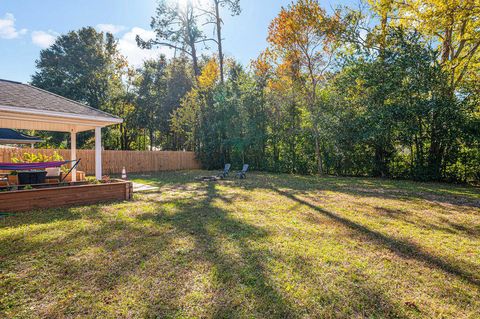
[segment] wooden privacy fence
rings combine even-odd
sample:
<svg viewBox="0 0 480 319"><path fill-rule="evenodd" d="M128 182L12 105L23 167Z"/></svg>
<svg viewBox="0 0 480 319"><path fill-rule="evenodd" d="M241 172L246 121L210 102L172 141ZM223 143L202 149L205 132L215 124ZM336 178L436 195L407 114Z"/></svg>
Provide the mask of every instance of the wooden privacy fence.
<svg viewBox="0 0 480 319"><path fill-rule="evenodd" d="M102 151L102 158L103 174L112 175L121 173L124 166L128 173L139 173L180 170L199 169L201 164L196 160L194 152L168 151L156 151L152 152L146 151ZM24 153L41 153L47 155L51 155L56 151L66 160L70 159L70 150L66 149L54 150L56 149L0 148L0 162L11 162L11 158L20 156ZM77 158L81 159L78 170L85 171L87 175L95 175L95 150L77 150Z"/></svg>

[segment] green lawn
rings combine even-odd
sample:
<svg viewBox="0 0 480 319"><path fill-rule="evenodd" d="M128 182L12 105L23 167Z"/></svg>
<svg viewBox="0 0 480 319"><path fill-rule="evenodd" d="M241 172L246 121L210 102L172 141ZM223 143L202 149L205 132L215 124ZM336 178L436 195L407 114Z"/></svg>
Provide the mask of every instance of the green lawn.
<svg viewBox="0 0 480 319"><path fill-rule="evenodd" d="M181 172L139 177L135 180L161 186L161 192L135 196L132 202L19 213L0 220L0 317L31 318L86 318L139 318L402 318L480 318L480 190L473 188L448 185L369 179L300 177L285 175L253 174L246 180L231 180L214 183L196 183L193 178L206 172Z"/></svg>

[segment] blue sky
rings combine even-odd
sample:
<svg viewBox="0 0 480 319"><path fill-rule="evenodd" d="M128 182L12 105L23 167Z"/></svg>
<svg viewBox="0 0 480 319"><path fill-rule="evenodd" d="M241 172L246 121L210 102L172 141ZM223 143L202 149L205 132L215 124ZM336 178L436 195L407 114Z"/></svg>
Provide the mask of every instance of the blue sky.
<svg viewBox="0 0 480 319"><path fill-rule="evenodd" d="M156 0L0 0L0 78L24 82L28 82L35 71L35 60L38 59L40 50L52 43L57 35L86 26L93 26L100 30L114 31L118 39L121 52L126 55L131 64L138 66L144 59L155 56L162 52L169 54L168 49L160 49L153 51L147 51L138 49L135 44L135 35L139 34L145 38L153 36L149 26L150 20L156 5ZM245 64L256 57L266 46L265 40L269 23L278 13L281 7L289 4L292 0L241 0L242 14L236 17L226 17L224 29L225 45L225 53L229 56L233 56ZM321 0L322 7L330 8L340 4L356 3L356 0Z"/></svg>

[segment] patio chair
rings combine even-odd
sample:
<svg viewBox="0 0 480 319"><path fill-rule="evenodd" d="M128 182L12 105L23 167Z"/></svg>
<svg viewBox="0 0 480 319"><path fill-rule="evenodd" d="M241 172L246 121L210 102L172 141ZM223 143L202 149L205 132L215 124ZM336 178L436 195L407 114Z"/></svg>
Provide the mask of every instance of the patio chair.
<svg viewBox="0 0 480 319"><path fill-rule="evenodd" d="M47 168L45 169L47 173L45 179L47 183L53 182L60 183L61 181L62 175L60 167L56 167L54 168Z"/></svg>
<svg viewBox="0 0 480 319"><path fill-rule="evenodd" d="M248 170L249 166L248 164L244 164L242 170L239 172L238 172L236 176L241 179L245 179L246 178L246 174Z"/></svg>
<svg viewBox="0 0 480 319"><path fill-rule="evenodd" d="M229 164L228 162L226 165L225 163L224 171L222 172L218 175L216 176L219 178L227 178L230 172L231 166L230 162Z"/></svg>

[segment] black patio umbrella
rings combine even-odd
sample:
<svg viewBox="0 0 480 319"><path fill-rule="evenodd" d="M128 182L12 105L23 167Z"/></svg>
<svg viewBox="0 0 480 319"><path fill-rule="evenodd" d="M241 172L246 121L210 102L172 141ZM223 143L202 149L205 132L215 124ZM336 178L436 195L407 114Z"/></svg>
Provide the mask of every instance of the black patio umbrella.
<svg viewBox="0 0 480 319"><path fill-rule="evenodd" d="M45 141L37 137L32 136L10 129L0 128L0 144L30 144L33 146L34 143L38 143L43 142Z"/></svg>

